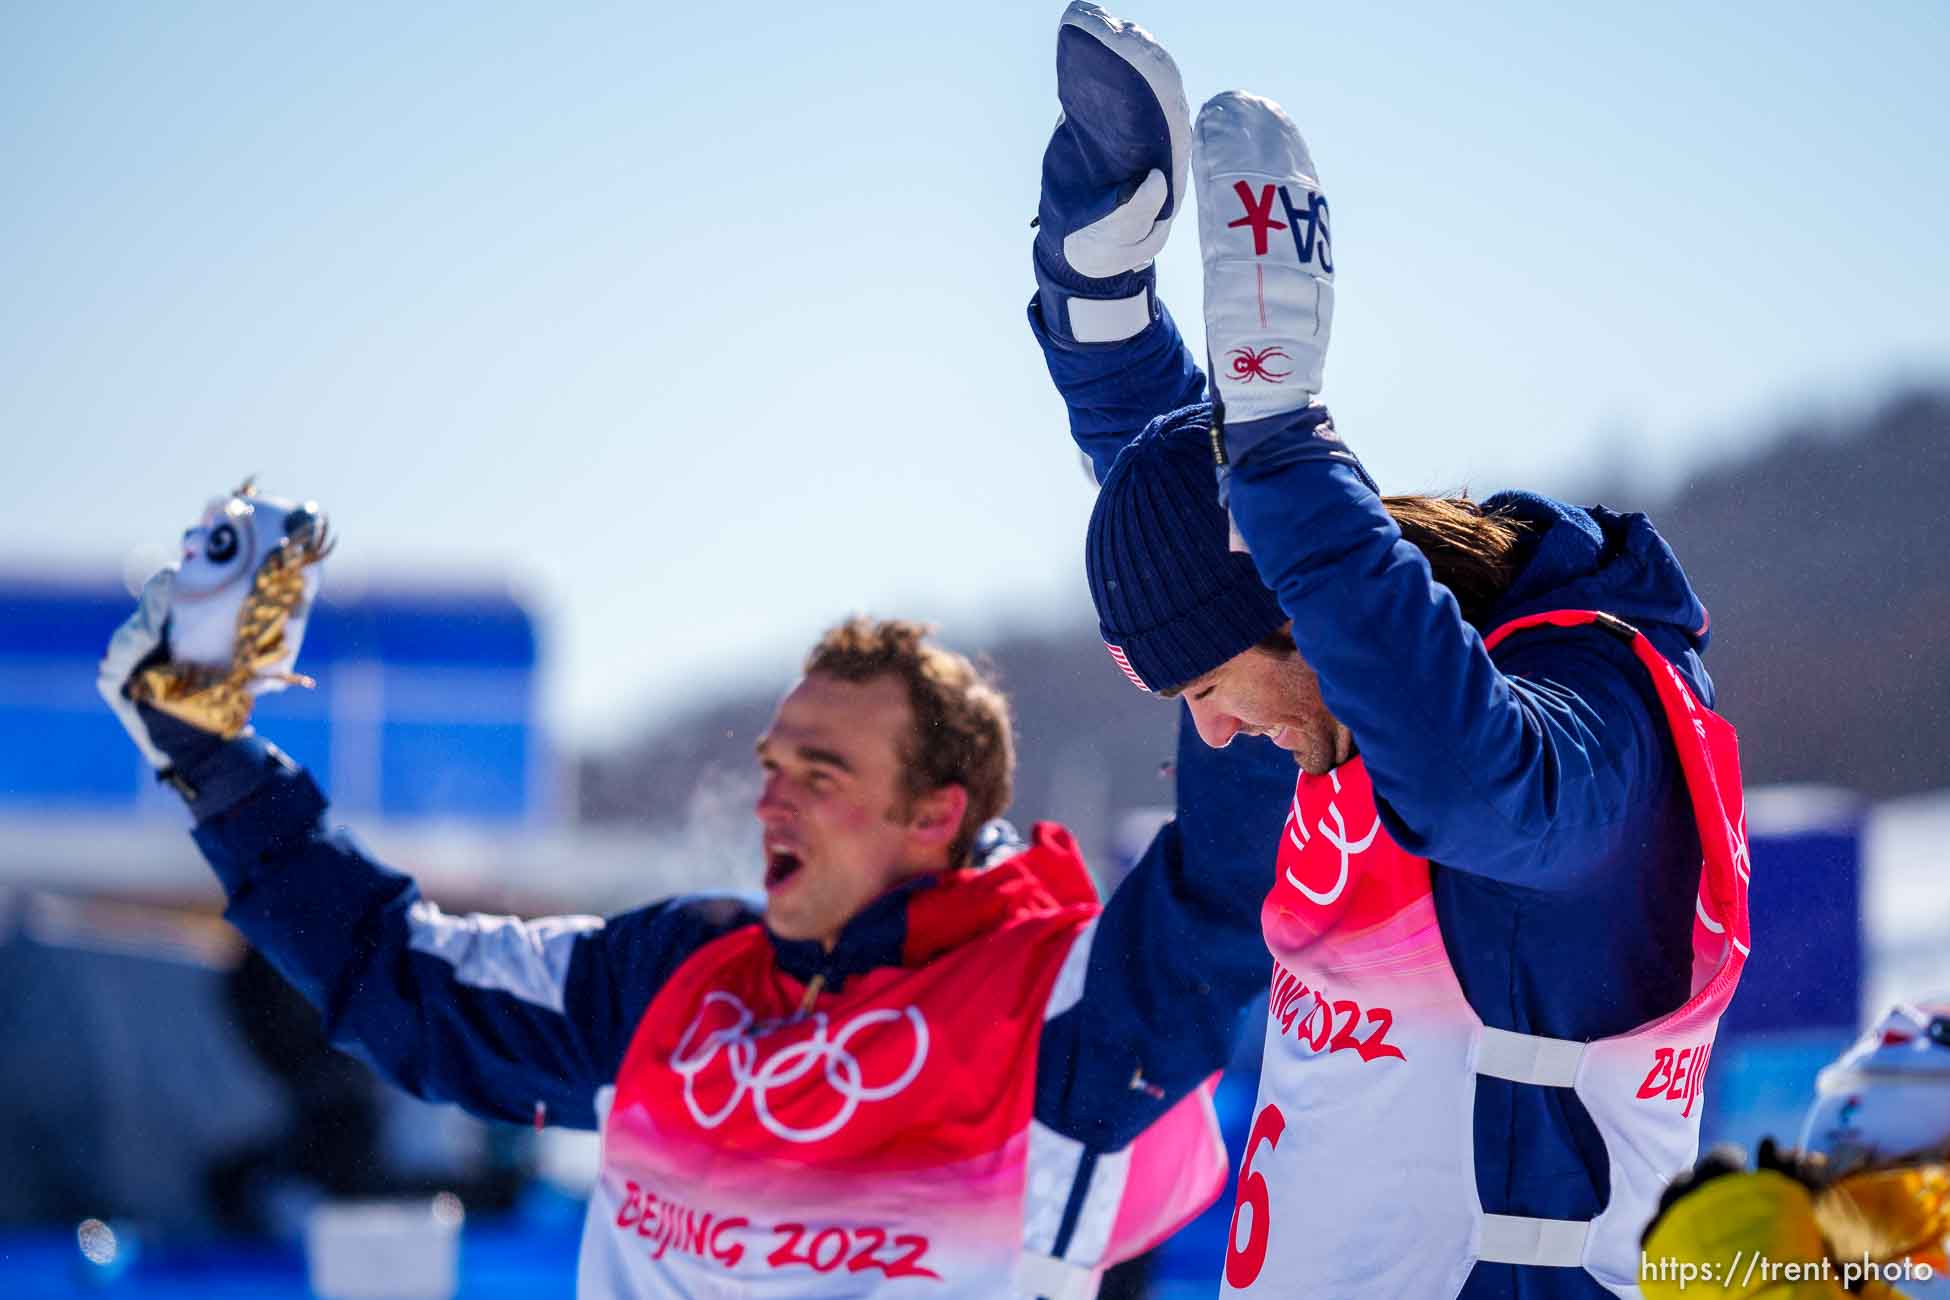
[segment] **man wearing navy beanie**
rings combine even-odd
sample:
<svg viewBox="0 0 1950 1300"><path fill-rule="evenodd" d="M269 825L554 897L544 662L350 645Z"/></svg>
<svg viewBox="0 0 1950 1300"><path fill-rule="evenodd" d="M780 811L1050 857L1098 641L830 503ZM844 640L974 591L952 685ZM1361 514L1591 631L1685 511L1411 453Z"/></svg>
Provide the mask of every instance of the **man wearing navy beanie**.
<svg viewBox="0 0 1950 1300"><path fill-rule="evenodd" d="M1208 101L1193 126L1147 90L1170 59L1153 43L1118 97L1071 98L1045 159L1030 322L1101 486L1085 546L1088 577L1109 656L1141 692L1181 699L1207 746L1265 735L1297 763L1260 926L1274 963L1259 1101L1243 1161L1225 1268L1225 1295L1546 1297L1637 1295L1640 1232L1667 1180L1693 1163L1712 1038L1748 953L1746 839L1736 744L1701 661L1708 619L1672 554L1645 518L1509 492L1484 501L1381 495L1318 401L1335 291L1329 209L1305 141L1277 104L1234 91ZM1156 296L1152 260L1187 195L1197 193L1211 390Z"/></svg>

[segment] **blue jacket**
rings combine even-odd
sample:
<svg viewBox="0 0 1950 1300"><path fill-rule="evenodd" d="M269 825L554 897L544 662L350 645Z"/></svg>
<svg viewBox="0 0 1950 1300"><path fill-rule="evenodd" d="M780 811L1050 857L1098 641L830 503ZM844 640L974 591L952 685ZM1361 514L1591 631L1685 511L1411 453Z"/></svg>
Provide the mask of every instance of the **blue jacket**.
<svg viewBox="0 0 1950 1300"><path fill-rule="evenodd" d="M1487 1026L1583 1041L1624 1031L1677 1007L1689 994L1691 920L1702 855L1688 799L1652 683L1626 643L1599 629L1529 631L1486 654L1481 636L1506 621L1548 609L1600 609L1638 626L1710 706L1713 688L1702 663L1707 617L1670 551L1645 518L1513 492L1487 501L1529 523L1515 583L1478 628L1470 625L1360 476L1310 435L1325 413L1318 407L1259 445L1232 473L1229 501L1264 581L1277 595L1331 712L1351 730L1373 781L1385 826L1401 847L1429 859L1437 918L1465 995ZM1594 1125L1572 1093L1479 1079L1474 1128L1479 1197L1486 1212L1588 1220L1607 1202L1609 1163ZM1121 345L1067 348L1046 335L1034 302L1029 317L1069 411L1073 435L1102 476L1122 445L1154 418L1209 425L1204 379L1163 309L1148 329ZM1603 1294L1582 1271L1477 1265L1465 1297Z"/></svg>
<svg viewBox="0 0 1950 1300"><path fill-rule="evenodd" d="M329 824L326 799L308 774L260 736L221 742L144 706L148 729L193 789L194 837L228 895L225 915L321 1012L329 1039L417 1096L506 1120L595 1127L599 1092L613 1082L640 1021L657 991L685 961L711 940L762 918L758 901L730 895L676 897L608 918L449 917L426 906L412 879L372 859L348 833ZM1271 961L1257 938L1259 902L1272 882L1271 842L1281 823L1292 766L1271 746L1218 754L1190 739L1180 745L1179 784L1188 802L1186 814L1161 830L1097 919L1079 1000L1043 1025L1038 1053L1035 1117L1086 1148L1080 1187L1096 1154L1119 1150L1233 1056L1243 1010L1265 986ZM835 992L854 974L902 962L910 885L874 902L846 926L834 949L770 937L777 964L803 983L818 973Z"/></svg>

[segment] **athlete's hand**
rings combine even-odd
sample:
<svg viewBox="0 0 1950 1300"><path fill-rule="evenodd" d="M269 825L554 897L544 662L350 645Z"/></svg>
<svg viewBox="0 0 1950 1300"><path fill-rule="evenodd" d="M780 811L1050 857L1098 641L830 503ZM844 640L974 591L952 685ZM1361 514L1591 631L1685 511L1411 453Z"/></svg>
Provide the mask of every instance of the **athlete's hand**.
<svg viewBox="0 0 1950 1300"><path fill-rule="evenodd" d="M1333 262L1326 204L1308 146L1290 116L1275 102L1246 92L1229 91L1213 97L1202 108L1194 126L1193 187L1197 195L1209 369L1216 402L1222 407L1229 460L1242 461L1260 440L1292 425L1281 418L1307 409L1321 389L1334 305ZM1324 426L1323 443L1333 442L1331 424Z"/></svg>
<svg viewBox="0 0 1950 1300"><path fill-rule="evenodd" d="M231 739L244 732L256 695L309 681L293 672L322 561L333 546L319 507L260 496L249 484L211 505L200 521L185 532L183 557L148 579L134 613L114 635L98 670L98 689L150 764L163 774L171 770L187 738Z"/></svg>
<svg viewBox="0 0 1950 1300"><path fill-rule="evenodd" d="M1085 344L1118 342L1141 332L1153 319L1154 260L1184 202L1190 143L1189 111L1176 64L1148 32L1082 0L1073 0L1060 21L1057 46L1058 95L1063 111L1044 155L1034 254L1043 321L1058 340Z"/></svg>
<svg viewBox="0 0 1950 1300"><path fill-rule="evenodd" d="M143 586L136 611L116 631L98 668L98 690L150 765L160 771L170 768L172 761L155 742L127 689L138 670L167 661L166 631L176 569L173 564L157 572Z"/></svg>

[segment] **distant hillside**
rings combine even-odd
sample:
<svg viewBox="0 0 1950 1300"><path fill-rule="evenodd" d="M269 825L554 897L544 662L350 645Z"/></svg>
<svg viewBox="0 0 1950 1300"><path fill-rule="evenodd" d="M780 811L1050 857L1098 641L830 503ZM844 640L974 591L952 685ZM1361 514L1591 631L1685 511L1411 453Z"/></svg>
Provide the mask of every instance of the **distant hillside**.
<svg viewBox="0 0 1950 1300"><path fill-rule="evenodd" d="M1748 783L1819 780L1880 797L1950 786L1950 497L1950 389L1909 393L1887 403L1857 429L1791 429L1759 456L1696 475L1672 501L1648 509L1684 564L1714 620L1707 662L1720 690L1719 707L1740 731Z"/></svg>
<svg viewBox="0 0 1950 1300"><path fill-rule="evenodd" d="M1597 496L1618 508L1648 510L1673 545L1713 615L1713 638L1707 661L1720 689L1720 707L1741 731L1749 784L1817 780L1881 797L1950 785L1950 486L1950 394L1949 390L1915 392L1890 402L1858 428L1788 430L1755 457L1699 473L1667 503ZM1015 815L1020 822L1055 815L1100 839L1113 812L1171 801L1167 772L1174 739L1172 706L1137 698L1106 657L1086 610L1070 627L1018 630L984 646L944 633L957 648L988 653L1016 702L1022 767ZM766 682L671 720L620 751L586 757L580 766L580 809L587 819L675 826L684 820L699 783L752 781L751 746L783 683ZM1086 843L1101 861L1104 844Z"/></svg>

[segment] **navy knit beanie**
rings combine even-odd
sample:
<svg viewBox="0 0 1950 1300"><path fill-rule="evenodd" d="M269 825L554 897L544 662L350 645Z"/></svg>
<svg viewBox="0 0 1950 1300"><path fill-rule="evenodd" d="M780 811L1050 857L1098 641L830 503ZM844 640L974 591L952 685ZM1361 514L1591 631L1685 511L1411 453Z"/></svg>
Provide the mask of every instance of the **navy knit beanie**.
<svg viewBox="0 0 1950 1300"><path fill-rule="evenodd" d="M1199 404L1158 419L1120 452L1102 483L1086 536L1086 570L1104 641L1116 663L1142 691L1177 689L1263 640L1287 620L1274 594L1261 584L1250 556L1230 550L1228 518L1218 502L1209 434L1211 407Z"/></svg>

